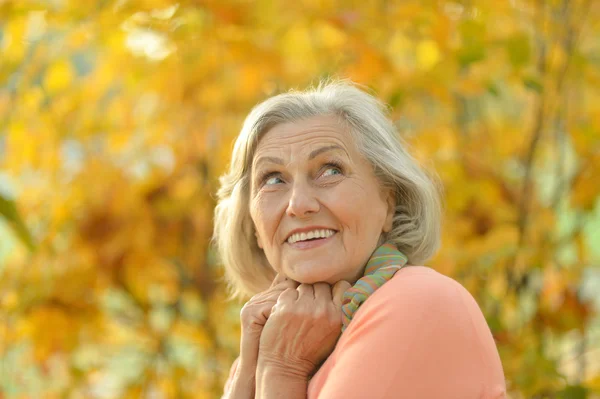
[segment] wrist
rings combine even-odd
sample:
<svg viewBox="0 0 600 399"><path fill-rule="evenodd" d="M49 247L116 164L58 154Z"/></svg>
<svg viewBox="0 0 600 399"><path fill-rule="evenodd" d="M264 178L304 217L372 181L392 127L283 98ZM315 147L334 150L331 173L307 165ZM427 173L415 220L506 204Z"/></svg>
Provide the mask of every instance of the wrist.
<svg viewBox="0 0 600 399"><path fill-rule="evenodd" d="M260 335L256 336L252 334L242 334L240 346L240 366L242 366L246 369L251 369L255 371L257 366L259 347L259 343Z"/></svg>
<svg viewBox="0 0 600 399"><path fill-rule="evenodd" d="M256 375L256 396L265 399L280 398L284 397L288 399L305 399L308 387L308 378L304 372L300 371L295 368L288 365L284 366L280 363L265 359L259 360Z"/></svg>
<svg viewBox="0 0 600 399"><path fill-rule="evenodd" d="M257 368L256 362L253 363L251 362L244 361L243 357L238 365L238 369L236 370L236 374L238 374L244 378L245 379L255 378L255 376Z"/></svg>
<svg viewBox="0 0 600 399"><path fill-rule="evenodd" d="M255 388L256 384L255 375L255 369L252 370L242 364L241 359L240 361L234 375L233 375L231 387L228 392L227 399L253 399L255 396Z"/></svg>
<svg viewBox="0 0 600 399"><path fill-rule="evenodd" d="M263 374L271 374L293 379L302 380L308 380L314 365L307 363L309 362L291 359L281 359L263 354L259 354L256 370L256 375Z"/></svg>

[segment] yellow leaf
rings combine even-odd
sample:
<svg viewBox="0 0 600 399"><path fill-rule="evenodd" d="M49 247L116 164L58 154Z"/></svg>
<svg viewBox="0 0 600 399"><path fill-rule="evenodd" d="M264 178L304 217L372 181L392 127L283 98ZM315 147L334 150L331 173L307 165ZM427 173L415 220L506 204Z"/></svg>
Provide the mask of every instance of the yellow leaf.
<svg viewBox="0 0 600 399"><path fill-rule="evenodd" d="M156 385L158 390L162 393L162 397L169 398L173 398L177 397L177 391L176 381L174 381L173 377L169 375L164 375L166 376L161 376L157 378Z"/></svg>
<svg viewBox="0 0 600 399"><path fill-rule="evenodd" d="M346 41L346 34L331 24L327 23L322 23L315 26L315 33L321 40L323 46L329 49L335 49L341 47Z"/></svg>
<svg viewBox="0 0 600 399"><path fill-rule="evenodd" d="M397 69L402 70L406 70L410 66L414 51L412 43L404 34L397 32L392 37L389 41L387 52L391 61Z"/></svg>
<svg viewBox="0 0 600 399"><path fill-rule="evenodd" d="M44 86L48 92L53 94L65 89L71 84L75 74L71 63L66 60L59 60L49 67L44 79Z"/></svg>
<svg viewBox="0 0 600 399"><path fill-rule="evenodd" d="M39 109L40 105L43 100L44 96L43 92L39 86L34 86L27 90L26 90L23 96L21 104L29 111L36 111Z"/></svg>
<svg viewBox="0 0 600 399"><path fill-rule="evenodd" d="M26 31L26 24L25 17L19 17L15 16L13 19L8 18L8 23L3 27L4 39L0 41L0 50L2 50L2 57L4 61L20 61L23 57L27 48L23 43Z"/></svg>
<svg viewBox="0 0 600 399"><path fill-rule="evenodd" d="M133 135L129 131L123 130L118 130L114 129L106 138L107 146L111 153L117 153L124 152L127 148L127 146L131 143Z"/></svg>
<svg viewBox="0 0 600 399"><path fill-rule="evenodd" d="M302 24L298 24L290 27L288 31L283 35L281 44L283 59L286 65L286 69L293 75L304 76L308 76L316 72L318 64L311 33L311 30Z"/></svg>
<svg viewBox="0 0 600 399"><path fill-rule="evenodd" d="M6 162L10 169L14 168L13 170L18 171L24 166L34 164L36 163L38 156L37 145L32 131L20 120L14 120L8 127L8 132L6 145L8 149L6 158Z"/></svg>
<svg viewBox="0 0 600 399"><path fill-rule="evenodd" d="M179 293L179 281L176 269L172 263L159 258L150 256L150 254L137 254L129 258L125 265L124 275L126 283L134 296L140 301L144 303L155 303L159 304L168 303L173 303L177 300Z"/></svg>
<svg viewBox="0 0 600 399"><path fill-rule="evenodd" d="M417 63L420 69L427 70L431 68L440 61L441 55L438 47L436 43L432 40L423 40L418 43L416 50L417 58Z"/></svg>
<svg viewBox="0 0 600 399"><path fill-rule="evenodd" d="M9 312L13 311L14 310L18 307L19 303L19 299L18 294L14 291L9 291L1 297L0 298L0 308L4 309L4 311Z"/></svg>
<svg viewBox="0 0 600 399"><path fill-rule="evenodd" d="M239 71L239 81L238 92L242 98L249 99L255 98L255 97L260 91L262 87L263 79L263 74L259 63L254 63L256 64L242 66Z"/></svg>
<svg viewBox="0 0 600 399"><path fill-rule="evenodd" d="M357 51L358 59L354 64L350 65L346 73L350 78L360 83L368 82L386 73L387 69L387 60L378 51L362 43L358 45Z"/></svg>
<svg viewBox="0 0 600 399"><path fill-rule="evenodd" d="M25 331L29 337L33 342L35 348L34 352L37 360L43 360L55 352L60 352L69 351L75 345L79 327L73 317L60 308L50 305L45 305L33 310L25 321L26 325Z"/></svg>
<svg viewBox="0 0 600 399"><path fill-rule="evenodd" d="M456 85L457 91L461 94L467 96L476 96L480 95L484 92L485 88L481 81L473 77L468 77L458 81Z"/></svg>
<svg viewBox="0 0 600 399"><path fill-rule="evenodd" d="M506 295L507 291L507 283L506 279L502 273L493 273L488 279L488 291L492 294L497 298L502 298Z"/></svg>
<svg viewBox="0 0 600 399"><path fill-rule="evenodd" d="M597 173L593 172L599 169L593 163L581 172L577 179L572 191L571 202L575 207L580 207L588 210L593 209L596 202L600 197L600 185L597 184ZM600 162L595 163L600 165ZM597 159L600 161L600 157Z"/></svg>

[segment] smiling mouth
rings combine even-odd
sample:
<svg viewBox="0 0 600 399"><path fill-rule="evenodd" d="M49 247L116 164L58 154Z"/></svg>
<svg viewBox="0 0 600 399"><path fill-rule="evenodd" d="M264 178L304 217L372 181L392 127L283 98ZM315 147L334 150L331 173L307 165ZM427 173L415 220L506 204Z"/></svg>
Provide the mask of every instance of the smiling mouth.
<svg viewBox="0 0 600 399"><path fill-rule="evenodd" d="M303 233L294 233L285 241L289 244L314 241L326 239L334 235L337 231L330 229L321 229Z"/></svg>

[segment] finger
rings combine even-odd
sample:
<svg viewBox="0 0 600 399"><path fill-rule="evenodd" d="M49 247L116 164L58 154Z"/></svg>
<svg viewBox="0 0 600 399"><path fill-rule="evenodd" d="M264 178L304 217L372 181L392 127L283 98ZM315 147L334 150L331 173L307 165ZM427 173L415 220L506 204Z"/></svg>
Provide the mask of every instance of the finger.
<svg viewBox="0 0 600 399"><path fill-rule="evenodd" d="M287 279L275 286L270 288L270 290L274 290L280 292L281 292L287 288L291 288L295 289L301 284L293 280Z"/></svg>
<svg viewBox="0 0 600 399"><path fill-rule="evenodd" d="M272 290L267 292L258 300L253 303L253 306L255 310L253 314L257 317L255 321L257 325L263 326L269 318L273 312L274 305L278 302L279 297L283 291L279 290ZM289 288L295 291L295 286L294 288Z"/></svg>
<svg viewBox="0 0 600 399"><path fill-rule="evenodd" d="M314 290L313 286L310 284L301 284L295 289L298 291L299 295L298 299L310 299L314 300L315 297Z"/></svg>
<svg viewBox="0 0 600 399"><path fill-rule="evenodd" d="M315 298L320 301L324 301L331 302L332 300L332 287L327 283L321 282L313 284Z"/></svg>
<svg viewBox="0 0 600 399"><path fill-rule="evenodd" d="M272 307L270 311L270 315L271 314L275 313L278 309L278 303L275 303Z"/></svg>
<svg viewBox="0 0 600 399"><path fill-rule="evenodd" d="M335 284L332 290L332 296L333 302L336 306L337 307L341 308L342 304L343 296L344 292L350 288L351 288L351 284L344 280L341 280Z"/></svg>
<svg viewBox="0 0 600 399"><path fill-rule="evenodd" d="M265 318L265 323L267 319L268 320L273 312L273 308L274 309L277 302L278 297L264 304L264 308L262 312Z"/></svg>
<svg viewBox="0 0 600 399"><path fill-rule="evenodd" d="M269 295L265 298L265 302L260 306L264 307L262 309L262 313L265 318L265 322L267 318L268 319L273 311L272 309L277 302L282 292L280 291L273 291L269 293Z"/></svg>
<svg viewBox="0 0 600 399"><path fill-rule="evenodd" d="M287 288L280 294L277 300L277 304L293 303L294 302L298 299L299 294L297 290L293 288Z"/></svg>

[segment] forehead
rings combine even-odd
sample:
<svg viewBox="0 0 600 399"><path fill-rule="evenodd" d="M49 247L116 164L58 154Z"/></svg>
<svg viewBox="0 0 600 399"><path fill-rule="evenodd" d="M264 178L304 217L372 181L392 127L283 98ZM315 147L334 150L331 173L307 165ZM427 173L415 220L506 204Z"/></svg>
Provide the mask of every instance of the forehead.
<svg viewBox="0 0 600 399"><path fill-rule="evenodd" d="M345 149L348 153L354 152L354 143L351 134L342 125L335 116L327 115L314 117L298 121L277 125L265 133L259 142L256 150L256 154L272 153L275 152L282 155L289 155L311 151L325 145L338 145Z"/></svg>

